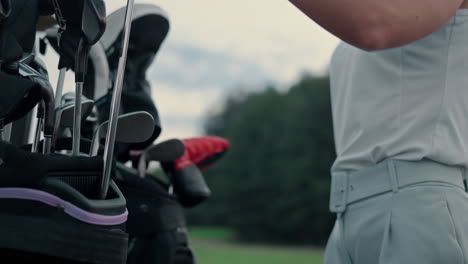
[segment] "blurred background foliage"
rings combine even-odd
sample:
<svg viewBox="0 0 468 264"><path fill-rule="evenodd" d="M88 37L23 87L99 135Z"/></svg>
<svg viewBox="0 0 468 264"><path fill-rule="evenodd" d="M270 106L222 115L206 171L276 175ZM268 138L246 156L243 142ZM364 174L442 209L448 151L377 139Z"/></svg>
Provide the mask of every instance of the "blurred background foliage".
<svg viewBox="0 0 468 264"><path fill-rule="evenodd" d="M260 92L231 95L225 102L223 110L207 117L204 128L207 135L216 135L229 139L232 147L221 160L212 168L204 172L207 182L212 191L212 196L207 202L187 212L189 226L213 226L224 227L233 231L237 240L245 242L257 242L273 244L313 245L324 246L334 222L334 217L328 210L330 178L329 170L335 157L333 139L329 84L329 77L316 77L307 75L285 92L280 92L273 87L267 87Z"/></svg>

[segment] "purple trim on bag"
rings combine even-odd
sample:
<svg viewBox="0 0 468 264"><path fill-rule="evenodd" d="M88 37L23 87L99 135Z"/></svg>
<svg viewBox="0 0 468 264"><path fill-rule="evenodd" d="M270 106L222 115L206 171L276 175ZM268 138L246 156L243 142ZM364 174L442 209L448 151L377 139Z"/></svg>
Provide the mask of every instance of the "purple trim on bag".
<svg viewBox="0 0 468 264"><path fill-rule="evenodd" d="M86 211L56 196L46 192L34 189L22 188L0 188L0 199L18 199L31 200L41 202L47 204L51 206L56 207L60 206L64 208L65 213L76 219L90 224L107 226L112 225L118 225L126 222L128 215L127 209L123 214L113 216L103 215L98 214Z"/></svg>

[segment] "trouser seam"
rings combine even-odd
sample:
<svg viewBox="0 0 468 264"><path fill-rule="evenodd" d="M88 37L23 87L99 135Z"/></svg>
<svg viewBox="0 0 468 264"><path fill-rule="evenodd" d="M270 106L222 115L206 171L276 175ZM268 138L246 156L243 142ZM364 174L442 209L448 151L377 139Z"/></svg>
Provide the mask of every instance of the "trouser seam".
<svg viewBox="0 0 468 264"><path fill-rule="evenodd" d="M353 263L346 246L346 240L344 224L344 218L343 220L344 215L343 214L345 213L338 213L337 216L338 224L340 228L339 229L339 237L340 239L338 240L339 246L338 246L341 250L341 254L344 259L345 263L349 264L353 264Z"/></svg>
<svg viewBox="0 0 468 264"><path fill-rule="evenodd" d="M459 237L458 229L454 219L450 205L448 196L445 189L444 191L443 191L443 192L446 202L446 204L450 219L452 226L453 224L455 238L458 246L463 258L463 264L466 264L465 252L464 251L460 241L461 241L461 238Z"/></svg>

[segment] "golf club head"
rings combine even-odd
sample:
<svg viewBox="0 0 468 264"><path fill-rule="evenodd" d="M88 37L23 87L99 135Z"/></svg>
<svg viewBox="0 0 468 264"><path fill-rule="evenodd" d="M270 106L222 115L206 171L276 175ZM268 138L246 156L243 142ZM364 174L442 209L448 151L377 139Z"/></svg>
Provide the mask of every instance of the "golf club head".
<svg viewBox="0 0 468 264"><path fill-rule="evenodd" d="M150 161L168 162L173 161L179 158L184 154L185 150L184 144L181 140L177 139L170 139L151 146L144 151L140 156L138 160L138 169L140 177L144 178L146 174L147 164Z"/></svg>
<svg viewBox="0 0 468 264"><path fill-rule="evenodd" d="M59 137L59 134L63 134L61 128L69 128L73 127L75 105L74 101L70 101L61 105L55 109L55 123L53 139L53 148L55 147L55 143ZM88 99L82 101L81 121L87 118L87 116L91 114L94 106L94 102Z"/></svg>
<svg viewBox="0 0 468 264"><path fill-rule="evenodd" d="M91 46L98 42L104 33L106 26L106 11L105 4L103 0L85 0L83 8L82 24L81 29L87 43Z"/></svg>
<svg viewBox="0 0 468 264"><path fill-rule="evenodd" d="M181 140L177 139L170 139L151 146L145 151L147 161L158 161L162 162L169 161L173 161L179 158L184 154L185 150L184 144Z"/></svg>
<svg viewBox="0 0 468 264"><path fill-rule="evenodd" d="M133 143L145 141L149 139L153 133L154 127L154 120L152 116L148 113L144 111L139 111L122 115L118 117L117 129L116 136L116 141L126 143ZM98 152L99 144L100 140L106 137L109 125L109 121L105 121L98 127L93 137L91 151L89 156L95 156Z"/></svg>
<svg viewBox="0 0 468 264"><path fill-rule="evenodd" d="M179 201L183 206L187 208L191 208L201 203L207 199L211 196L211 191L206 182L201 171L195 164L185 167L179 171L175 167L174 162L161 162L162 167L165 172L169 177Z"/></svg>
<svg viewBox="0 0 468 264"><path fill-rule="evenodd" d="M62 105L54 111L56 111L56 120L59 123L55 126L57 127L68 128L73 126L74 108L74 102L69 102L68 104ZM82 121L87 118L89 114L91 114L92 111L94 106L94 102L92 100L86 99L81 102L82 108L81 119Z"/></svg>

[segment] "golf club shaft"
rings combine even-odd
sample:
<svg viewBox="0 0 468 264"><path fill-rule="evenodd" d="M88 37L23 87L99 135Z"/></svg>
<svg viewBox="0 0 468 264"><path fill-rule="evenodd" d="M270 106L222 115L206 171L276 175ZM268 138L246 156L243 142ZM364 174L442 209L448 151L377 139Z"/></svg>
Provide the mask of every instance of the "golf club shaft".
<svg viewBox="0 0 468 264"><path fill-rule="evenodd" d="M4 120L2 117L0 120L0 141L3 141L5 136L4 133Z"/></svg>
<svg viewBox="0 0 468 264"><path fill-rule="evenodd" d="M50 135L46 135L48 136L44 136L43 153L44 154L50 154L51 152L51 148L52 136Z"/></svg>
<svg viewBox="0 0 468 264"><path fill-rule="evenodd" d="M38 145L40 141L40 134L42 129L43 119L38 117L37 122L35 134L34 140L32 144L32 147L31 152L38 152Z"/></svg>
<svg viewBox="0 0 468 264"><path fill-rule="evenodd" d="M10 123L6 125L4 129L5 131L4 135L4 139L2 140L9 142L11 137L12 125L12 123Z"/></svg>
<svg viewBox="0 0 468 264"><path fill-rule="evenodd" d="M143 152L140 156L139 160L138 161L138 170L140 178L145 178L146 174L147 166L146 156L146 152Z"/></svg>
<svg viewBox="0 0 468 264"><path fill-rule="evenodd" d="M104 153L104 174L102 178L100 194L99 198L103 199L106 197L109 186L113 155L116 133L117 124L120 104L121 93L123 84L124 72L126 61L131 26L131 22L134 4L134 0L128 0L125 18L123 41L118 67L115 85L112 100L110 118L109 128L107 132Z"/></svg>
<svg viewBox="0 0 468 264"><path fill-rule="evenodd" d="M61 68L60 71L58 79L56 91L55 98L55 108L56 108L61 105L61 99L62 97L64 84L66 72L67 71L66 68Z"/></svg>
<svg viewBox="0 0 468 264"><path fill-rule="evenodd" d="M81 118L82 104L81 106L82 97L83 83L81 82L76 82L75 99L74 121L73 131L72 148L72 156L78 156L80 151L81 131Z"/></svg>
<svg viewBox="0 0 468 264"><path fill-rule="evenodd" d="M99 146L99 141L100 130L102 127L103 126L99 126L94 133L93 136L91 143L91 145L89 155L91 157L95 156L98 154Z"/></svg>

